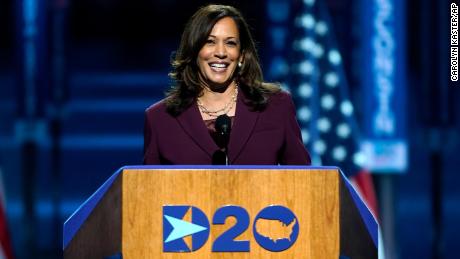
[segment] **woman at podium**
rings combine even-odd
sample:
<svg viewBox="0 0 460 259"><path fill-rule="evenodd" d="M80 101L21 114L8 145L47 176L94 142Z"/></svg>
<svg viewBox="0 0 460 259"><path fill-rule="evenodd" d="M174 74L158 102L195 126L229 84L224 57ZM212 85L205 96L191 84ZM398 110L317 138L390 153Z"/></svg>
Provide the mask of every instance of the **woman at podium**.
<svg viewBox="0 0 460 259"><path fill-rule="evenodd" d="M173 56L171 77L174 83L164 99L148 108L145 113L144 144L144 164L163 164L204 165L214 164L255 165L307 165L311 163L310 157L303 144L293 102L289 94L281 90L278 84L264 82L254 42L246 22L239 11L231 6L219 5L208 5L198 10L189 20L182 35L180 46Z"/></svg>

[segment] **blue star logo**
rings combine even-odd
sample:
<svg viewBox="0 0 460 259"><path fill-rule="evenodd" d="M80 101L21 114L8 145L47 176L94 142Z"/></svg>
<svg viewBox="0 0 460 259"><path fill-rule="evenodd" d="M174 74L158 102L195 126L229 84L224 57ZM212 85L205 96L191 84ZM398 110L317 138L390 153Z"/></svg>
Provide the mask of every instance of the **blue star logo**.
<svg viewBox="0 0 460 259"><path fill-rule="evenodd" d="M173 229L167 238L164 242L167 243L196 233L207 230L208 228L195 224L176 218L170 216L164 215L168 222L172 225Z"/></svg>
<svg viewBox="0 0 460 259"><path fill-rule="evenodd" d="M209 235L209 223L205 214L198 208L191 206L163 206L163 252L191 252L196 250L203 246ZM191 244L187 244L184 239L184 238L191 236ZM187 220L184 218L191 218L191 220Z"/></svg>

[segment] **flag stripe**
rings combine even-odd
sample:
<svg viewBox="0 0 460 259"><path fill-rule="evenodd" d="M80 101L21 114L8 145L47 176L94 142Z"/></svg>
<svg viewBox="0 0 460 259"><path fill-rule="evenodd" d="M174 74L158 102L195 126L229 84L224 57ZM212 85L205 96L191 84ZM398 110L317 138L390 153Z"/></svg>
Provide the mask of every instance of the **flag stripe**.
<svg viewBox="0 0 460 259"><path fill-rule="evenodd" d="M0 239L1 251L5 259L12 259L13 255L10 241L8 233L6 218L4 212L3 207L0 203Z"/></svg>
<svg viewBox="0 0 460 259"><path fill-rule="evenodd" d="M2 172L0 168L0 259L13 259L13 252L10 239L8 232L8 229L6 216L4 208L5 208L4 190Z"/></svg>
<svg viewBox="0 0 460 259"><path fill-rule="evenodd" d="M378 218L378 205L373 183L372 176L368 171L362 170L357 174L353 176L350 180L359 193L360 195L365 201L368 207L371 211L377 220Z"/></svg>

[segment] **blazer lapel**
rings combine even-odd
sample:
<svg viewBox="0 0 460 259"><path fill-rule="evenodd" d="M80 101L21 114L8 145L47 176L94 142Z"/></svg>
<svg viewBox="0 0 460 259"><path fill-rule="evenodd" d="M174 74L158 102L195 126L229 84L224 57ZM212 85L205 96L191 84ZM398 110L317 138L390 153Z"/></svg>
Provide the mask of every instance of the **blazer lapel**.
<svg viewBox="0 0 460 259"><path fill-rule="evenodd" d="M207 128L204 123L197 106L195 102L192 105L178 116L177 119L179 123L184 130L196 144L212 157L214 152L219 149L211 137Z"/></svg>
<svg viewBox="0 0 460 259"><path fill-rule="evenodd" d="M233 128L230 134L229 147L228 145L229 158L231 165L235 161L238 156L247 142L252 133L256 123L259 116L259 112L255 112L251 111L249 107L243 102L245 97L241 90L238 94L235 118L233 124Z"/></svg>

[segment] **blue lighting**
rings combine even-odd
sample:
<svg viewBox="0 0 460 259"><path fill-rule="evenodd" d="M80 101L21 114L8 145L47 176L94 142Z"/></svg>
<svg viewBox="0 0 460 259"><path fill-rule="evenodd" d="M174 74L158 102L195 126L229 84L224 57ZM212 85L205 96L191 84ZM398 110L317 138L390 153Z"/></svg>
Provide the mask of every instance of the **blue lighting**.
<svg viewBox="0 0 460 259"><path fill-rule="evenodd" d="M341 62L341 56L338 50L334 49L333 49L329 51L328 58L330 63L334 65L339 65Z"/></svg>
<svg viewBox="0 0 460 259"><path fill-rule="evenodd" d="M36 51L37 45L37 41L36 37L37 33L37 17L38 13L36 0L25 0L22 11L23 13L23 18L24 26L23 30L24 44L24 84L26 96L26 112L27 116L34 116L36 111L36 84L35 86L36 78L37 53Z"/></svg>
<svg viewBox="0 0 460 259"><path fill-rule="evenodd" d="M365 67L363 84L365 100L364 116L366 138L362 147L369 156L366 167L375 172L403 172L407 166L407 149L405 127L405 81L404 77L405 71L403 28L404 28L404 1L384 0L376 0L369 4L362 4L363 45L362 55L364 64L370 64Z"/></svg>
<svg viewBox="0 0 460 259"><path fill-rule="evenodd" d="M270 0L272 1L268 1L267 6L268 14L271 20L277 22L281 22L286 21L289 17L290 9L290 5L288 2L281 0Z"/></svg>
<svg viewBox="0 0 460 259"><path fill-rule="evenodd" d="M328 27L326 23L322 21L318 21L316 25L315 30L318 35L323 36L328 32Z"/></svg>

